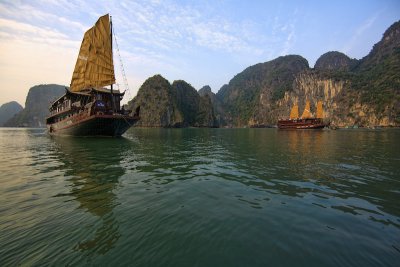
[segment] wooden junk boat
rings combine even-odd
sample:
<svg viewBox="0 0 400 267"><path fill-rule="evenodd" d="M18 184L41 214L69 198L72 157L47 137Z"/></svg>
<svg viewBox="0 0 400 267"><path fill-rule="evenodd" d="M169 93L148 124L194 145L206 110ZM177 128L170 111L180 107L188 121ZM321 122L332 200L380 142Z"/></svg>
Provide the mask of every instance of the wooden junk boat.
<svg viewBox="0 0 400 267"><path fill-rule="evenodd" d="M323 118L323 112L322 101L318 101L317 106L317 116L313 117L310 111L310 102L306 100L306 105L301 117L298 116L299 112L298 111L298 106L296 103L291 110L290 119L286 119L278 120L278 128L281 129L319 129L323 128L328 125L324 123Z"/></svg>
<svg viewBox="0 0 400 267"><path fill-rule="evenodd" d="M99 18L95 25L85 33L72 77L70 88L66 89L66 93L49 106L50 115L46 120L48 132L53 135L94 136L120 136L139 120L139 107L132 116L130 111L124 109L120 104L120 102L125 94L113 89L113 85L115 81L112 47L112 23L111 18L108 14ZM110 86L110 89L104 88L104 86Z"/></svg>

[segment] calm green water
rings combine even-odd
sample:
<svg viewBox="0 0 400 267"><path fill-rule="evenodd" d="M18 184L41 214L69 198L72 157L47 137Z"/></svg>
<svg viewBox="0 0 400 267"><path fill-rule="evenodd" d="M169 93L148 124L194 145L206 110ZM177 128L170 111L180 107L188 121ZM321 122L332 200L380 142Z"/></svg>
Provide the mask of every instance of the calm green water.
<svg viewBox="0 0 400 267"><path fill-rule="evenodd" d="M206 266L399 266L400 256L400 130L283 131L272 129L133 129L120 139L76 138L51 138L40 129L12 129L0 128L0 262L1 266Z"/></svg>

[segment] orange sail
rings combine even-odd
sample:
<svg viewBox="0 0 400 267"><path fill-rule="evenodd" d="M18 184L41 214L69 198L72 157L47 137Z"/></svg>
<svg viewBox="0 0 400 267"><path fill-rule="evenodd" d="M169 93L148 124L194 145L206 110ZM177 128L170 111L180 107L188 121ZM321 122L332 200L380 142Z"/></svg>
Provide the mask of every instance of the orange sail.
<svg viewBox="0 0 400 267"><path fill-rule="evenodd" d="M291 110L290 115L290 119L296 119L300 116L297 115L299 114L298 110L298 106L296 103Z"/></svg>
<svg viewBox="0 0 400 267"><path fill-rule="evenodd" d="M301 118L311 118L312 116L311 112L310 111L310 102L308 101L306 101L306 105L302 115Z"/></svg>
<svg viewBox="0 0 400 267"><path fill-rule="evenodd" d="M318 101L317 106L317 116L315 117L320 118L322 119L324 115L323 112L323 110L322 101Z"/></svg>
<svg viewBox="0 0 400 267"><path fill-rule="evenodd" d="M113 62L111 40L111 32L109 15L107 14L99 18L95 25L86 32L83 39L71 82L70 90L74 92L78 92L91 87L100 87L110 85L115 83L114 67Z"/></svg>

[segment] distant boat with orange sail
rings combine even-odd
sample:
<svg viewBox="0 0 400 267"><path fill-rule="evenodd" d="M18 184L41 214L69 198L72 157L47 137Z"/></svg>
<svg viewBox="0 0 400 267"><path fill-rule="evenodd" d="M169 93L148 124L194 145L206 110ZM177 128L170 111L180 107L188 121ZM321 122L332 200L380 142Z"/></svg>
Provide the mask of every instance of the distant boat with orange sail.
<svg viewBox="0 0 400 267"><path fill-rule="evenodd" d="M298 107L297 103L292 107L289 119L284 119L278 120L278 128L281 129L319 129L323 128L328 125L323 121L323 108L322 101L317 101L317 113L314 118L310 110L310 102L307 100L302 116L300 118L299 115Z"/></svg>

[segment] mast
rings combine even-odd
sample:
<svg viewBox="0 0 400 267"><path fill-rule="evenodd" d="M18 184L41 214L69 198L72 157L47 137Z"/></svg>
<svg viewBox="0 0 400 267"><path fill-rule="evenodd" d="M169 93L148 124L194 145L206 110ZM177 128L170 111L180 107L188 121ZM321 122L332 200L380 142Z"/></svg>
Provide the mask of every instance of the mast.
<svg viewBox="0 0 400 267"><path fill-rule="evenodd" d="M111 57L113 57L113 45L112 38L113 40L112 24L112 17L110 14L110 34L111 50ZM113 84L111 84L111 90L112 106L112 110L114 113L115 109L115 101L113 93Z"/></svg>

